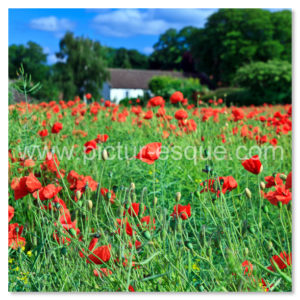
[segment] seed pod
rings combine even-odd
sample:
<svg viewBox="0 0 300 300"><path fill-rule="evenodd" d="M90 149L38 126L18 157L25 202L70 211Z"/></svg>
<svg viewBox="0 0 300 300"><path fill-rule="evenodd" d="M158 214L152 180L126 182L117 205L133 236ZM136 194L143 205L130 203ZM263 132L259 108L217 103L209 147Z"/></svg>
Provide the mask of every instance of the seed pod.
<svg viewBox="0 0 300 300"><path fill-rule="evenodd" d="M268 206L266 205L264 205L263 208L264 213L268 213L269 211Z"/></svg>
<svg viewBox="0 0 300 300"><path fill-rule="evenodd" d="M198 191L196 191L195 194L199 199L200 197L200 192Z"/></svg>
<svg viewBox="0 0 300 300"><path fill-rule="evenodd" d="M90 200L87 201L88 207L90 210L91 210L93 206L93 202Z"/></svg>
<svg viewBox="0 0 300 300"><path fill-rule="evenodd" d="M260 187L263 191L264 190L266 186L264 182L260 182Z"/></svg>
<svg viewBox="0 0 300 300"><path fill-rule="evenodd" d="M252 198L252 194L250 190L247 188L245 188L245 193L248 199L251 199Z"/></svg>
<svg viewBox="0 0 300 300"><path fill-rule="evenodd" d="M79 200L81 198L82 194L80 190L79 190L77 191L76 192L76 198Z"/></svg>
<svg viewBox="0 0 300 300"><path fill-rule="evenodd" d="M150 240L151 239L151 235L149 231L145 231L144 230L143 235L147 240Z"/></svg>
<svg viewBox="0 0 300 300"><path fill-rule="evenodd" d="M282 207L282 202L279 201L277 205L280 210Z"/></svg>
<svg viewBox="0 0 300 300"><path fill-rule="evenodd" d="M287 177L288 176L284 174L280 174L279 176L281 180L282 179L284 181L286 181Z"/></svg>
<svg viewBox="0 0 300 300"><path fill-rule="evenodd" d="M108 157L108 153L106 149L105 148L102 152L102 158L105 162L107 160L109 156Z"/></svg>
<svg viewBox="0 0 300 300"><path fill-rule="evenodd" d="M111 192L108 192L107 195L107 199L110 200L112 195L111 196Z"/></svg>
<svg viewBox="0 0 300 300"><path fill-rule="evenodd" d="M177 192L175 198L176 202L179 202L181 198L181 193L179 192Z"/></svg>

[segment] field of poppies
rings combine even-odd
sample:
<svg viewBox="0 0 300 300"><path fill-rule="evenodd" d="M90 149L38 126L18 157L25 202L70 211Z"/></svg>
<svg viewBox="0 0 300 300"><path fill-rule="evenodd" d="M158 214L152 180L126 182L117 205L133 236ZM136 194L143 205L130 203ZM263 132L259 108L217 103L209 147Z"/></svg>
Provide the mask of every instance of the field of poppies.
<svg viewBox="0 0 300 300"><path fill-rule="evenodd" d="M292 105L270 105L243 107L226 106L221 98L192 104L179 92L175 92L169 100L154 96L143 108L137 99L128 107L116 105L110 101L96 100L89 94L85 95L86 103L78 97L73 100L9 105L9 158L8 259L9 291L16 291L153 292L253 292L292 291Z"/></svg>

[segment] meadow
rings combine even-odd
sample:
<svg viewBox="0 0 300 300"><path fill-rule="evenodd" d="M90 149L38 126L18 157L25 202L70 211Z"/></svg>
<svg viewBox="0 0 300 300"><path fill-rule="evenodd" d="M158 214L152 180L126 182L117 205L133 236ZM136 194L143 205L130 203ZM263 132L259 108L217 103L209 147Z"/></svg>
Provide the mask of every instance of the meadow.
<svg viewBox="0 0 300 300"><path fill-rule="evenodd" d="M150 99L145 107L140 106L139 100L132 101L129 106L120 106L108 101L96 101L90 94L86 95L89 105L80 99L33 103L20 102L9 106L9 188L8 261L9 291L149 292L275 292L292 290L292 121L292 105L270 105L239 107L225 105L222 98L204 102L191 103L178 91L168 100L158 96Z"/></svg>

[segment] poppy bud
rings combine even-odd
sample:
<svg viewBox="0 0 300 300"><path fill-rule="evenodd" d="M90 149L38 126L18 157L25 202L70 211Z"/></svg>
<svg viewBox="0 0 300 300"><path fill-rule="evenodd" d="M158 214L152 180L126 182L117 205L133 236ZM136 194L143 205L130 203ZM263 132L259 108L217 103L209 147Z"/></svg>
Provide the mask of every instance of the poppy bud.
<svg viewBox="0 0 300 300"><path fill-rule="evenodd" d="M93 202L90 200L87 201L88 207L90 209L92 209L93 205Z"/></svg>
<svg viewBox="0 0 300 300"><path fill-rule="evenodd" d="M256 231L254 227L252 226L249 227L249 232L253 234L255 234Z"/></svg>
<svg viewBox="0 0 300 300"><path fill-rule="evenodd" d="M247 247L243 250L245 250L245 256L248 256L249 252L249 249Z"/></svg>
<svg viewBox="0 0 300 300"><path fill-rule="evenodd" d="M81 194L82 195L80 190L76 191L76 198L79 200L81 198Z"/></svg>
<svg viewBox="0 0 300 300"><path fill-rule="evenodd" d="M288 176L284 174L280 174L279 177L281 179L284 181L286 181L287 177Z"/></svg>
<svg viewBox="0 0 300 300"><path fill-rule="evenodd" d="M177 192L175 198L176 202L179 202L181 198L181 193L179 192Z"/></svg>
<svg viewBox="0 0 300 300"><path fill-rule="evenodd" d="M109 178L112 178L113 176L113 172L110 171L108 174Z"/></svg>
<svg viewBox="0 0 300 300"><path fill-rule="evenodd" d="M264 182L260 182L260 187L263 191L264 190L266 186Z"/></svg>
<svg viewBox="0 0 300 300"><path fill-rule="evenodd" d="M272 241L269 241L267 247L269 251L273 249L273 245Z"/></svg>
<svg viewBox="0 0 300 300"><path fill-rule="evenodd" d="M245 193L248 199L251 199L252 195L251 191L247 188L245 188Z"/></svg>
<svg viewBox="0 0 300 300"><path fill-rule="evenodd" d="M130 185L131 190L134 191L135 189L135 183L133 181Z"/></svg>
<svg viewBox="0 0 300 300"><path fill-rule="evenodd" d="M268 206L266 205L263 206L263 211L266 213L270 212L269 211Z"/></svg>
<svg viewBox="0 0 300 300"><path fill-rule="evenodd" d="M158 198L156 197L154 197L153 204L155 207L158 201Z"/></svg>
<svg viewBox="0 0 300 300"><path fill-rule="evenodd" d="M81 200L79 201L78 202L79 207L82 207L82 203L83 204Z"/></svg>
<svg viewBox="0 0 300 300"><path fill-rule="evenodd" d="M76 230L73 228L72 227L69 231L72 236L76 236Z"/></svg>
<svg viewBox="0 0 300 300"><path fill-rule="evenodd" d="M151 239L151 235L149 231L144 231L143 234L144 237L149 240Z"/></svg>
<svg viewBox="0 0 300 300"><path fill-rule="evenodd" d="M185 240L185 245L188 249L192 250L193 248L193 246L191 242L187 240L186 242Z"/></svg>
<svg viewBox="0 0 300 300"><path fill-rule="evenodd" d="M278 204L278 208L281 209L282 207L282 202L279 201Z"/></svg>
<svg viewBox="0 0 300 300"><path fill-rule="evenodd" d="M61 253L62 255L66 255L67 253L67 248L66 247L62 247L61 249Z"/></svg>
<svg viewBox="0 0 300 300"><path fill-rule="evenodd" d="M106 149L105 148L102 152L102 158L105 162L108 158L108 153Z"/></svg>
<svg viewBox="0 0 300 300"><path fill-rule="evenodd" d="M197 191L195 193L198 198L200 199L200 193L201 192Z"/></svg>

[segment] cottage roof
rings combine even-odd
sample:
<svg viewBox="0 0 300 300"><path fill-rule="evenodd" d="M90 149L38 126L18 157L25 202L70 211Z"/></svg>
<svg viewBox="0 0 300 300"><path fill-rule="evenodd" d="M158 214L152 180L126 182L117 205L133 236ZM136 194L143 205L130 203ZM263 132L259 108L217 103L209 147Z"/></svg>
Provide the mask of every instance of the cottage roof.
<svg viewBox="0 0 300 300"><path fill-rule="evenodd" d="M142 89L146 90L149 89L148 84L152 77L157 76L169 76L179 78L184 78L185 76L183 73L174 71L149 70L129 69L109 68L110 76L109 85L110 83L111 88L135 89Z"/></svg>

